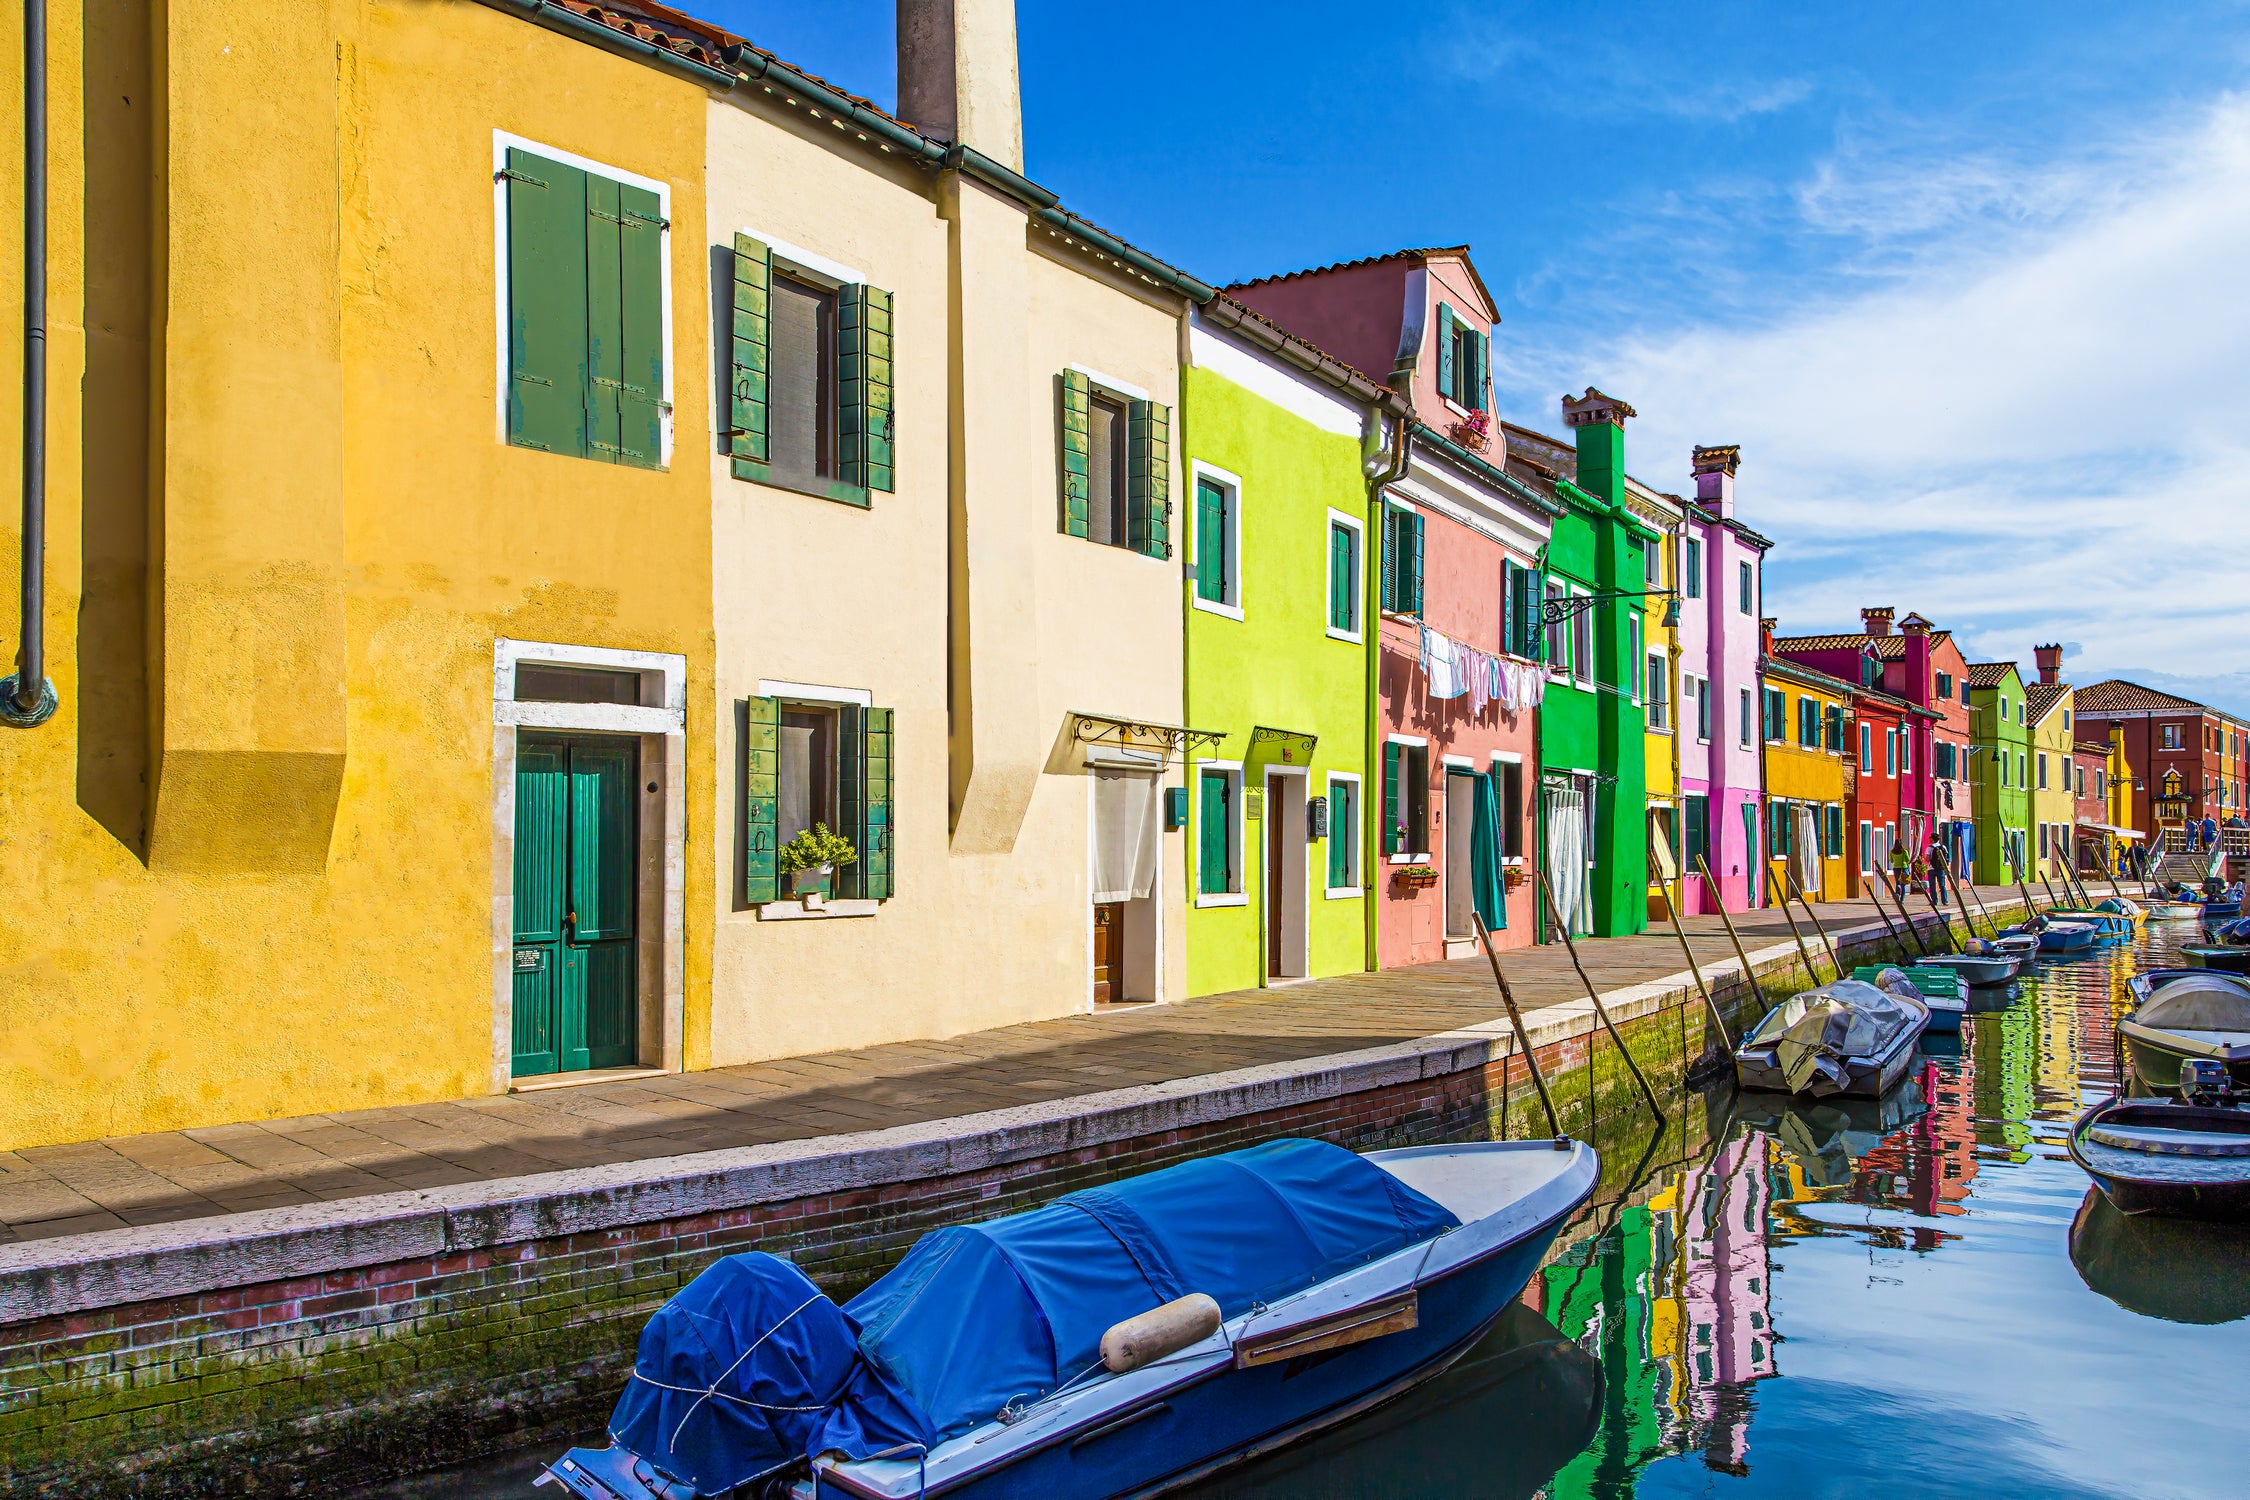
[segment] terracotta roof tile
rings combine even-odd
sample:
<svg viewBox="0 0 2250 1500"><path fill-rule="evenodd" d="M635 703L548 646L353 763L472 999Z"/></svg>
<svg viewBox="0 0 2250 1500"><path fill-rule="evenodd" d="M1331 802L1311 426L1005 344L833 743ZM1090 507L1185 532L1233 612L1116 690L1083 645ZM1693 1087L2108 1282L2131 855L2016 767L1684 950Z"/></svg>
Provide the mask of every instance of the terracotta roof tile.
<svg viewBox="0 0 2250 1500"><path fill-rule="evenodd" d="M1772 655L1761 658L1761 671L1841 696L1849 696L1856 691L1848 682L1779 655Z"/></svg>
<svg viewBox="0 0 2250 1500"><path fill-rule="evenodd" d="M2099 715L2105 712L2202 711L2206 705L2121 679L2111 679L2078 689L2078 711L2083 715Z"/></svg>
<svg viewBox="0 0 2250 1500"><path fill-rule="evenodd" d="M1831 634L1783 637L1775 636L1773 643L1777 651L1783 652L1858 649L1865 645L1868 638L1859 634Z"/></svg>
<svg viewBox="0 0 2250 1500"><path fill-rule="evenodd" d="M2016 662L2004 662L1972 663L1967 665L1966 680L1972 687L1996 687L2002 684L2009 673L2016 670Z"/></svg>
<svg viewBox="0 0 2250 1500"><path fill-rule="evenodd" d="M1232 293L1243 289L1305 277L1375 265L1402 258L1425 259L1433 255L1456 254L1466 257L1470 247L1465 245L1399 249L1387 253L1265 276L1230 284L1220 290Z"/></svg>
<svg viewBox="0 0 2250 1500"><path fill-rule="evenodd" d="M2027 685L2026 692L2029 717L2034 723L2043 717L2072 690L2068 684L2035 683Z"/></svg>

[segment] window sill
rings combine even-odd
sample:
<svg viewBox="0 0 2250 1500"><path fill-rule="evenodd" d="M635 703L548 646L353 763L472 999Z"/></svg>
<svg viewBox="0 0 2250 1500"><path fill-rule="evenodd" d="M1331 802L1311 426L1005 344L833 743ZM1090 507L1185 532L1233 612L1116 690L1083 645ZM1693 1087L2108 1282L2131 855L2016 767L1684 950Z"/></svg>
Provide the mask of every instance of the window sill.
<svg viewBox="0 0 2250 1500"><path fill-rule="evenodd" d="M1246 907L1249 899L1247 893L1219 893L1215 894L1200 894L1196 897L1195 904L1197 908Z"/></svg>
<svg viewBox="0 0 2250 1500"><path fill-rule="evenodd" d="M838 481L817 479L799 480L775 475L768 464L734 457L730 462L731 475L737 479L864 509L871 509L871 493L867 488Z"/></svg>
<svg viewBox="0 0 2250 1500"><path fill-rule="evenodd" d="M1354 631L1343 631L1332 626L1325 629L1325 633L1328 638L1353 645L1364 645L1364 639L1361 633Z"/></svg>
<svg viewBox="0 0 2250 1500"><path fill-rule="evenodd" d="M1394 865L1431 864L1431 856L1426 853L1407 854L1403 852L1384 856L1385 862Z"/></svg>
<svg viewBox="0 0 2250 1500"><path fill-rule="evenodd" d="M1325 889L1325 898L1329 900L1339 900L1360 899L1364 893L1361 887L1354 886L1349 887L1331 887Z"/></svg>
<svg viewBox="0 0 2250 1500"><path fill-rule="evenodd" d="M759 921L778 921L835 918L871 917L877 914L882 903L872 899L831 899L818 909L809 909L794 899L764 903L757 907Z"/></svg>
<svg viewBox="0 0 2250 1500"><path fill-rule="evenodd" d="M1239 604L1230 604L1207 600L1196 594L1190 594L1191 605L1197 610L1217 615L1239 622L1244 620L1244 612Z"/></svg>

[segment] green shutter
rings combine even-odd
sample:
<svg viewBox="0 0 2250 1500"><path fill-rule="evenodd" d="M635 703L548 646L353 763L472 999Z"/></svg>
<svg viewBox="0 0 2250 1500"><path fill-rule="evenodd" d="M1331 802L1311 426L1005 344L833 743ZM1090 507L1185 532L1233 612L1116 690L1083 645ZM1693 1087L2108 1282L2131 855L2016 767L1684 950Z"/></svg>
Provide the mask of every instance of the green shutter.
<svg viewBox="0 0 2250 1500"><path fill-rule="evenodd" d="M734 236L730 408L728 428L728 451L733 457L762 463L768 461L767 395L770 345L771 256L768 246L743 234Z"/></svg>
<svg viewBox="0 0 2250 1500"><path fill-rule="evenodd" d="M1327 887L1334 890L1348 884L1348 854L1356 831L1353 826L1353 809L1349 808L1348 783L1331 781L1328 788Z"/></svg>
<svg viewBox="0 0 2250 1500"><path fill-rule="evenodd" d="M1355 533L1343 525L1332 522L1330 527L1329 570L1329 628L1341 631L1351 631L1353 623L1353 552Z"/></svg>
<svg viewBox="0 0 2250 1500"><path fill-rule="evenodd" d="M1230 891L1228 848L1231 836L1231 821L1227 795L1229 779L1222 773L1200 772L1199 777L1199 891L1203 894L1224 894Z"/></svg>
<svg viewBox="0 0 2250 1500"><path fill-rule="evenodd" d="M1402 612L1419 616L1423 611L1423 516L1418 512L1407 512L1403 514L1405 544L1400 566L1400 579L1403 595Z"/></svg>
<svg viewBox="0 0 2250 1500"><path fill-rule="evenodd" d="M894 711L888 708L870 708L864 711L862 748L865 792L859 843L862 896L880 901L891 897L895 888L894 800L895 777Z"/></svg>
<svg viewBox="0 0 2250 1500"><path fill-rule="evenodd" d="M1455 317L1450 307L1441 302L1438 308L1438 350L1437 383L1441 395L1456 399L1456 355L1454 333Z"/></svg>
<svg viewBox="0 0 2250 1500"><path fill-rule="evenodd" d="M584 386L587 349L586 173L512 147L507 156L510 353L509 438L511 444L576 456L585 453Z"/></svg>
<svg viewBox="0 0 2250 1500"><path fill-rule="evenodd" d="M1391 611L1396 608L1397 568L1398 543L1397 534L1397 508L1384 501L1378 531L1379 563L1379 581L1378 604L1380 610Z"/></svg>
<svg viewBox="0 0 2250 1500"><path fill-rule="evenodd" d="M1475 355L1475 371L1469 386L1469 399L1462 404L1481 410L1490 408L1490 395L1489 334L1480 332L1473 335L1473 347Z"/></svg>
<svg viewBox="0 0 2250 1500"><path fill-rule="evenodd" d="M876 287L855 285L841 288L838 299L838 364L840 477L846 483L885 493L893 491L893 359L892 300L890 294Z"/></svg>
<svg viewBox="0 0 2250 1500"><path fill-rule="evenodd" d="M837 711L836 813L834 831L851 843L860 857L837 868L833 878L834 893L840 897L855 898L863 896L862 882L866 868L863 825L866 800L865 709L855 705L841 705Z"/></svg>
<svg viewBox="0 0 2250 1500"><path fill-rule="evenodd" d="M754 697L747 700L744 733L745 783L744 796L745 900L754 905L777 899L778 752L779 698Z"/></svg>
<svg viewBox="0 0 2250 1500"><path fill-rule="evenodd" d="M1089 537L1089 442L1091 386L1087 376L1075 370L1065 370L1061 376L1061 530L1068 535L1081 538Z"/></svg>
<svg viewBox="0 0 2250 1500"><path fill-rule="evenodd" d="M1502 622L1502 650L1508 654L1523 654L1520 636L1520 617L1521 569L1511 560L1503 559Z"/></svg>
<svg viewBox="0 0 2250 1500"><path fill-rule="evenodd" d="M623 251L620 183L589 173L586 179L587 376L583 396L586 412L587 451L593 456L614 462L623 456L620 434L620 400L624 372Z"/></svg>
<svg viewBox="0 0 2250 1500"><path fill-rule="evenodd" d="M1383 748L1381 852L1387 856L1403 851L1401 833L1404 817L1400 779L1402 746L1394 742L1386 742Z"/></svg>
<svg viewBox="0 0 2250 1500"><path fill-rule="evenodd" d="M1133 550L1154 558L1167 559L1172 555L1170 540L1171 509L1169 471L1171 445L1169 408L1159 402L1135 399L1128 404L1129 481L1128 498L1128 544Z"/></svg>
<svg viewBox="0 0 2250 1500"><path fill-rule="evenodd" d="M619 462L652 469L662 465L663 448L666 339L663 315L662 278L666 226L657 194L634 185L620 186L621 331L622 383L618 395Z"/></svg>
<svg viewBox="0 0 2250 1500"><path fill-rule="evenodd" d="M1223 603L1227 596L1227 548L1225 532L1225 491L1210 480L1198 480L1196 514L1197 533L1196 586L1198 598L1208 602Z"/></svg>

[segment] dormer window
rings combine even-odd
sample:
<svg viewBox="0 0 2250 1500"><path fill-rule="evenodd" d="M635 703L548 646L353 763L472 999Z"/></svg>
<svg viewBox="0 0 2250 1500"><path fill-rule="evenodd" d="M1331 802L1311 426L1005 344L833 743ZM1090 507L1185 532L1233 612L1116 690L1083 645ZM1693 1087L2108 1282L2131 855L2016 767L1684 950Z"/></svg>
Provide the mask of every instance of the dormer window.
<svg viewBox="0 0 2250 1500"><path fill-rule="evenodd" d="M1438 304L1438 360L1437 383L1441 396L1466 411L1483 410L1487 405L1486 393L1489 382L1489 336L1461 320L1447 303Z"/></svg>

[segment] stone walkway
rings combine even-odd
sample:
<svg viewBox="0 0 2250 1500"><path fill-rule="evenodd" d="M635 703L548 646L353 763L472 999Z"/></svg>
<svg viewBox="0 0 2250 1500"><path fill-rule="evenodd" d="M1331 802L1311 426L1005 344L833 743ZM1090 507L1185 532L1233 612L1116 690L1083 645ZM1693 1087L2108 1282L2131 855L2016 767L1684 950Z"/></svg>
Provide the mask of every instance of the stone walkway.
<svg viewBox="0 0 2250 1500"><path fill-rule="evenodd" d="M1122 1007L932 1041L907 1042L742 1066L504 1095L122 1137L0 1153L0 1243L790 1140L858 1132L1409 1041L1492 1020L1505 1013L1482 955L1438 964L1231 993L1173 1005ZM1581 942L1580 950L1596 985L1605 992L1683 972L1679 946L1668 926L1634 937ZM1527 1011L1583 998L1583 991L1561 944L1503 953L1510 984ZM1700 964L1732 962L1732 949L1719 918L1689 918L1688 935ZM1791 940L1783 914L1770 910L1735 918L1750 951ZM1867 901L1829 902L1818 909L1831 931L1878 925ZM2012 892L1984 893L1995 913Z"/></svg>

